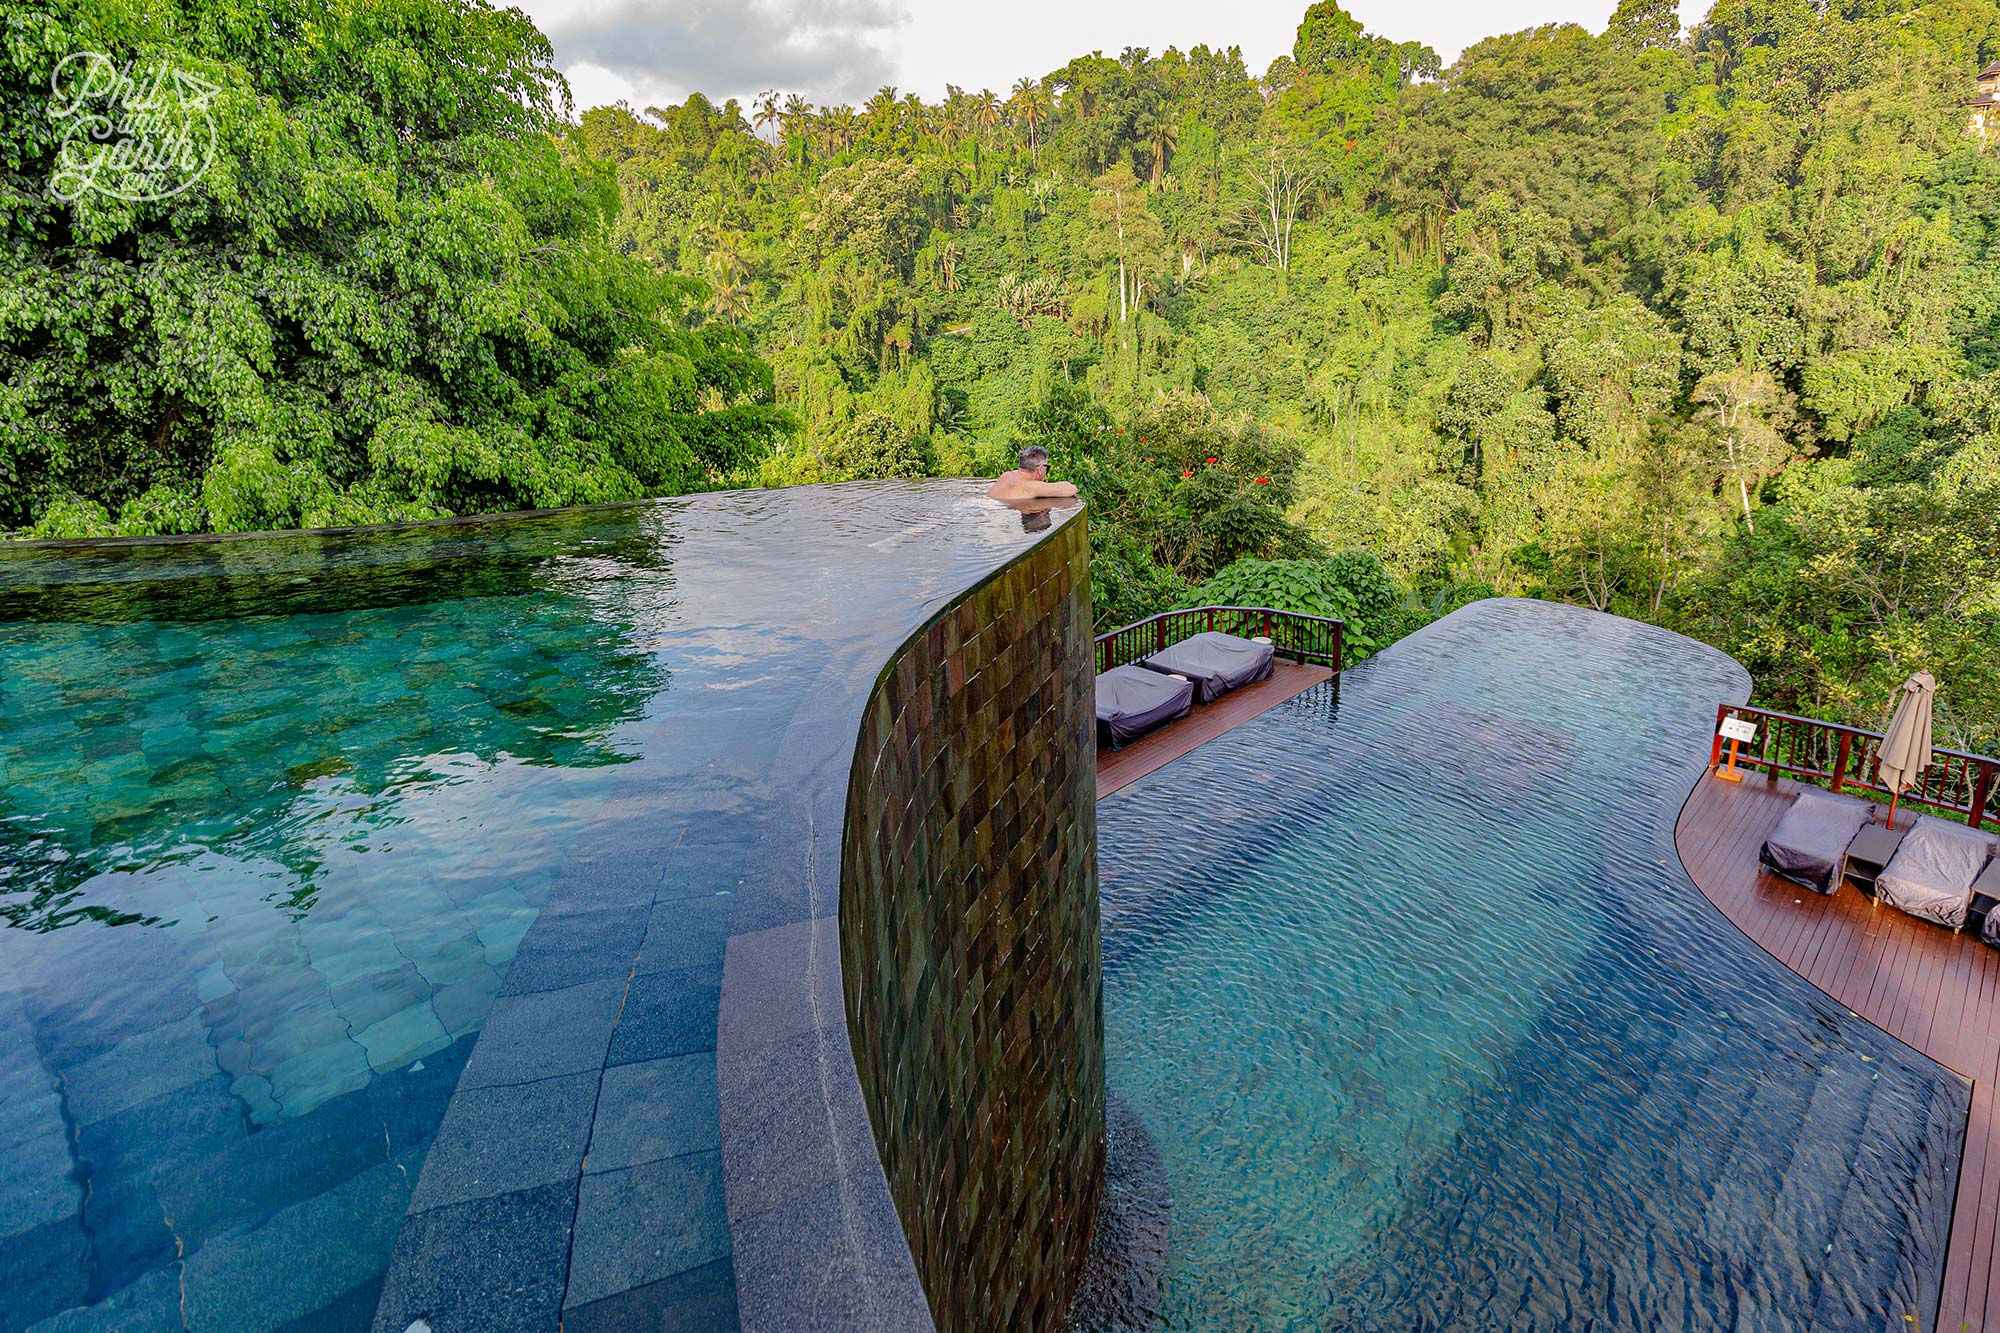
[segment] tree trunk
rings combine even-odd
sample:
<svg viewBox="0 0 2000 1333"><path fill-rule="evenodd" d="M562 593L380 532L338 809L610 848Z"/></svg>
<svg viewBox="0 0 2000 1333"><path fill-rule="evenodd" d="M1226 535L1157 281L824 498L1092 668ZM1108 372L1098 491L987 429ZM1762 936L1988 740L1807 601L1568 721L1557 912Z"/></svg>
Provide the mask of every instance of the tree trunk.
<svg viewBox="0 0 2000 1333"><path fill-rule="evenodd" d="M1740 462L1737 456L1732 419L1731 426L1733 432L1725 437L1725 444L1731 468L1738 482L1739 494L1747 531L1754 533L1754 526L1747 494L1747 487Z"/></svg>

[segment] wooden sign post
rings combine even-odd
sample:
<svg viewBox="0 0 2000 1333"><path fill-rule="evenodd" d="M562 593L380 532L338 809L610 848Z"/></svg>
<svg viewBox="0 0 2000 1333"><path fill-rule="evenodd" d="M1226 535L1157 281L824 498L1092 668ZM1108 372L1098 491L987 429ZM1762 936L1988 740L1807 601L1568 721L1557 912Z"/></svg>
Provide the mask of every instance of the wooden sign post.
<svg viewBox="0 0 2000 1333"><path fill-rule="evenodd" d="M1726 763L1716 769L1716 777L1727 781L1738 782L1742 781L1742 772L1737 765L1740 744L1754 741L1757 729L1754 723L1736 716L1723 720L1718 733L1729 741L1729 749Z"/></svg>

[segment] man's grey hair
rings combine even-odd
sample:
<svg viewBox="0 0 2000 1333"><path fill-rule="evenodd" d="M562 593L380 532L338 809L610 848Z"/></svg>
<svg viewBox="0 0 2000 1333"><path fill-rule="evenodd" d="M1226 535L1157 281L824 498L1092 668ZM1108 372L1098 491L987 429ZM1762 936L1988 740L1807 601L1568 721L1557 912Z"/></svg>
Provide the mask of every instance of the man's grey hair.
<svg viewBox="0 0 2000 1333"><path fill-rule="evenodd" d="M1038 445L1031 445L1018 450L1018 466L1024 470L1031 470L1047 465L1050 457L1049 452L1045 447Z"/></svg>

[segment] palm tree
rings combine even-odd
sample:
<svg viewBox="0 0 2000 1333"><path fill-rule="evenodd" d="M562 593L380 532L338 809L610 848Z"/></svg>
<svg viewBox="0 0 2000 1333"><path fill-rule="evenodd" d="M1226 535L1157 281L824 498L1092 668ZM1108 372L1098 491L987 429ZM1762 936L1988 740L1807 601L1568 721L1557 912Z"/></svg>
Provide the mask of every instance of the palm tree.
<svg viewBox="0 0 2000 1333"><path fill-rule="evenodd" d="M855 146L860 136L860 121L853 106L842 104L829 109L825 116L828 129L828 140L834 153L846 152Z"/></svg>
<svg viewBox="0 0 2000 1333"><path fill-rule="evenodd" d="M788 96L778 117L782 137L788 152L795 150L801 167L805 164L810 138L810 129L814 118L812 104L797 93Z"/></svg>
<svg viewBox="0 0 2000 1333"><path fill-rule="evenodd" d="M902 123L916 135L920 137L928 135L932 132L934 117L932 111L921 99L919 95L912 93L904 96L901 103Z"/></svg>
<svg viewBox="0 0 2000 1333"><path fill-rule="evenodd" d="M867 119L871 131L885 138L894 130L897 112L899 95L894 86L883 86L864 103L863 112Z"/></svg>
<svg viewBox="0 0 2000 1333"><path fill-rule="evenodd" d="M756 131L760 133L772 127L779 120L778 101L779 96L775 89L767 89L758 95L754 102L755 114L753 125Z"/></svg>
<svg viewBox="0 0 2000 1333"><path fill-rule="evenodd" d="M983 135L988 137L999 123L1001 116L1000 104L995 94L989 89L984 89L976 96L974 106L976 121Z"/></svg>
<svg viewBox="0 0 2000 1333"><path fill-rule="evenodd" d="M728 323L735 324L748 312L748 291L739 283L719 283L713 290L708 306L711 312Z"/></svg>
<svg viewBox="0 0 2000 1333"><path fill-rule="evenodd" d="M1030 139L1031 159L1038 167L1038 128L1047 118L1049 107L1047 94L1037 80L1023 76L1014 86L1009 104L1015 118L1027 127Z"/></svg>
<svg viewBox="0 0 2000 1333"><path fill-rule="evenodd" d="M714 245L708 256L709 266L725 281L733 283L745 280L749 273L749 266L742 247L742 233L734 230L722 230L717 233Z"/></svg>
<svg viewBox="0 0 2000 1333"><path fill-rule="evenodd" d="M743 250L743 234L735 229L717 229L714 233L714 242L707 256L707 263L716 278L709 309L731 323L735 323L747 310L750 267Z"/></svg>
<svg viewBox="0 0 2000 1333"><path fill-rule="evenodd" d="M943 138L948 146L955 144L963 139L971 126L972 118L971 110L972 100L964 90L956 85L947 84L945 98L939 109Z"/></svg>

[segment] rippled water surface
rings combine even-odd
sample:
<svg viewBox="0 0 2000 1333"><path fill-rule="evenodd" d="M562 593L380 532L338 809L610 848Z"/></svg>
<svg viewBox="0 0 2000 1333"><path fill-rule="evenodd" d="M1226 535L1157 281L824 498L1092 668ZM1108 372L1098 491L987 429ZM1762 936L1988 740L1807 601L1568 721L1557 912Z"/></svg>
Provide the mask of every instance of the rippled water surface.
<svg viewBox="0 0 2000 1333"><path fill-rule="evenodd" d="M741 852L781 741L822 672L868 681L905 633L1048 525L979 499L975 486L940 482L737 494L565 514L349 535L36 550L0 547L0 1328L366 1328L406 1204L459 1073L516 950L566 859L587 854L599 865L687 841ZM690 912L735 885L730 856L707 854Z"/></svg>
<svg viewBox="0 0 2000 1333"><path fill-rule="evenodd" d="M1198 750L1100 806L1110 1081L1160 1145L1173 1202L1163 1320L1172 1329L1846 1329L1931 1327L1968 1101L1963 1081L1836 1006L1762 953L1702 900L1673 853L1672 824L1704 758L1715 703L1746 691L1741 669L1708 648L1632 623L1534 602L1486 602L1470 607L1321 688Z"/></svg>

